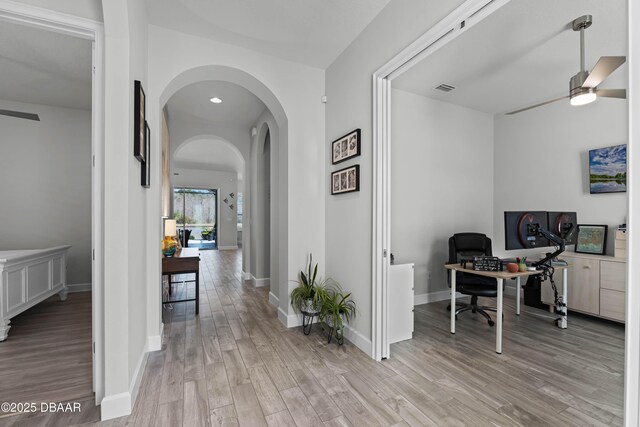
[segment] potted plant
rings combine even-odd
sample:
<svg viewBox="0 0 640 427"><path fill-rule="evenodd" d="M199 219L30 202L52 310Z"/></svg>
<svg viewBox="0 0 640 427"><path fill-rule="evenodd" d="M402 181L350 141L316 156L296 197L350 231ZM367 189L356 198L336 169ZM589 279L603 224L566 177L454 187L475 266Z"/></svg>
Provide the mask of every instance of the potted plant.
<svg viewBox="0 0 640 427"><path fill-rule="evenodd" d="M324 286L324 282L317 277L318 263L312 269L312 255L310 255L307 271L301 271L299 275L298 286L292 290L290 296L291 304L295 311L308 315L314 316L319 314L321 309L323 300L326 299L327 294Z"/></svg>
<svg viewBox="0 0 640 427"><path fill-rule="evenodd" d="M320 314L320 321L324 322L329 328L328 344L330 343L333 336L337 339L339 345L343 345L344 333L343 329L345 320L348 323L356 314L356 307L355 302L350 298L352 293L343 294L339 288L335 290L327 293L325 300L322 303L322 308Z"/></svg>

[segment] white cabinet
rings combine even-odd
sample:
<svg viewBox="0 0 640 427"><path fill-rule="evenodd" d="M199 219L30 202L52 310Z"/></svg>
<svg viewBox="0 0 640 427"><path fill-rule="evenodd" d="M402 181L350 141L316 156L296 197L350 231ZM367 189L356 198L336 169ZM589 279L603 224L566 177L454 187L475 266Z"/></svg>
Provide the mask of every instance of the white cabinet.
<svg viewBox="0 0 640 427"><path fill-rule="evenodd" d="M414 264L401 264L397 265L390 265L388 273L388 340L390 344L412 338L414 327Z"/></svg>
<svg viewBox="0 0 640 427"><path fill-rule="evenodd" d="M625 318L626 276L626 264L625 259L606 256L572 253L563 253L560 257L569 263L568 280L568 309L588 314L623 322ZM553 293L548 283L543 283L541 291L541 299L544 304L553 305ZM558 290L562 290L562 275L556 274L555 279Z"/></svg>

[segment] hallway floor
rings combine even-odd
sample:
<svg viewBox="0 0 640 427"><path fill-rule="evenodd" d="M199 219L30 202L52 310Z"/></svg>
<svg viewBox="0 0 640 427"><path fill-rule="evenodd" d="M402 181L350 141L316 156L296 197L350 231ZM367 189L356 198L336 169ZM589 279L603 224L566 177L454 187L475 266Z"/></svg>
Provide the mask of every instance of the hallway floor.
<svg viewBox="0 0 640 427"><path fill-rule="evenodd" d="M429 425L466 426L621 425L624 348L624 327L575 315L570 316L570 330L560 330L554 327L547 312L526 308L518 319L513 313L514 299L506 299L504 355L494 354L494 331L478 316L468 313L459 316L457 335L449 334L446 302L417 306L414 339L393 345L391 359L378 363L347 342L341 347L326 343L326 338L315 325L311 336L304 336L299 328L287 330L276 318L276 309L268 303L268 288L254 288L240 280L241 262L239 251L206 251L201 254L202 282L200 316L195 318L193 302L176 304L164 310L164 344L162 350L150 354L133 415L102 423L86 424L87 418L48 418L49 423L37 423L42 417L23 421L14 425L187 426L416 426Z"/></svg>

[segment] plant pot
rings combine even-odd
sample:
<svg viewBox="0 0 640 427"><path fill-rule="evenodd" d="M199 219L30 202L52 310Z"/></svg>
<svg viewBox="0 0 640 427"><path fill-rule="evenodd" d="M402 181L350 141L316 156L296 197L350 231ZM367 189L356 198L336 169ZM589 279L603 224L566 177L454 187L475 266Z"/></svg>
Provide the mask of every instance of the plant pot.
<svg viewBox="0 0 640 427"><path fill-rule="evenodd" d="M300 311L307 314L308 315L317 315L320 311L321 307L319 303L314 303L313 299L309 298L303 301L301 307L300 306Z"/></svg>

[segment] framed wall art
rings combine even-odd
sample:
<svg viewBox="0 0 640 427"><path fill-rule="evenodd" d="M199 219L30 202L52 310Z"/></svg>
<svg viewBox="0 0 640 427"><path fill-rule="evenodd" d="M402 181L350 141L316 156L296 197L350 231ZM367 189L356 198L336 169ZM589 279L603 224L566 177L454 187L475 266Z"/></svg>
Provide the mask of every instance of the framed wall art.
<svg viewBox="0 0 640 427"><path fill-rule="evenodd" d="M134 157L143 163L146 157L145 152L146 147L145 142L146 131L145 110L145 94L140 81L136 80L134 82Z"/></svg>
<svg viewBox="0 0 640 427"><path fill-rule="evenodd" d="M607 225L588 225L581 224L577 225L578 231L578 236L574 252L591 254L604 255L606 249Z"/></svg>
<svg viewBox="0 0 640 427"><path fill-rule="evenodd" d="M357 156L361 154L361 129L357 129L332 142L332 164L336 164Z"/></svg>
<svg viewBox="0 0 640 427"><path fill-rule="evenodd" d="M141 162L141 185L145 188L150 188L150 171L151 167L150 148L150 129L147 123L145 121L145 137L144 141L145 151L145 160Z"/></svg>
<svg viewBox="0 0 640 427"><path fill-rule="evenodd" d="M626 192L627 158L627 148L626 144L591 150L589 152L590 194L621 192Z"/></svg>
<svg viewBox="0 0 640 427"><path fill-rule="evenodd" d="M336 171L331 174L331 194L333 195L352 192L360 190L360 172L359 165L354 165L349 167Z"/></svg>

